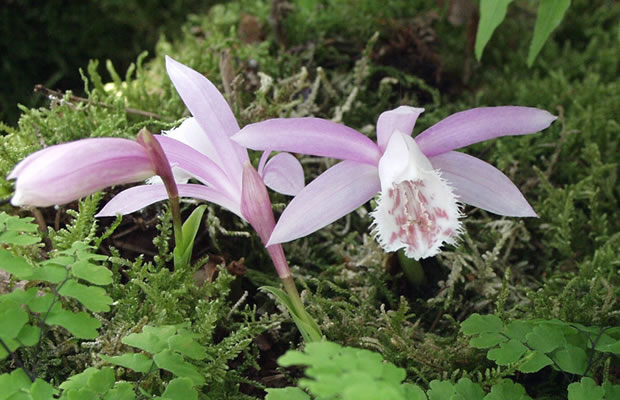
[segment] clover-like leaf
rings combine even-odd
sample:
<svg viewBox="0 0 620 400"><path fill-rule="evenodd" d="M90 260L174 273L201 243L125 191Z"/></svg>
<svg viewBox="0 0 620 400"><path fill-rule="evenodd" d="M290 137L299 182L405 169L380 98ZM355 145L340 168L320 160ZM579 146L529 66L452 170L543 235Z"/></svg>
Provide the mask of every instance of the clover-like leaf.
<svg viewBox="0 0 620 400"><path fill-rule="evenodd" d="M46 323L50 325L57 325L67 329L70 333L78 338L87 339L95 339L98 335L97 329L101 327L101 322L84 312L75 313L64 309L60 309L49 313Z"/></svg>
<svg viewBox="0 0 620 400"><path fill-rule="evenodd" d="M33 274L34 269L24 258L19 256L15 256L7 250L0 248L0 269L8 272L15 276L18 279L28 279Z"/></svg>
<svg viewBox="0 0 620 400"><path fill-rule="evenodd" d="M530 333L526 335L527 344L533 349L545 353L549 353L557 348L566 344L566 340L560 329L556 329L554 325L540 324L533 329Z"/></svg>
<svg viewBox="0 0 620 400"><path fill-rule="evenodd" d="M176 400L198 400L198 392L193 388L194 384L192 380L188 378L180 377L181 378L176 378L170 381L165 390L161 398L163 399Z"/></svg>
<svg viewBox="0 0 620 400"><path fill-rule="evenodd" d="M499 333L481 333L480 335L472 338L469 343L472 347L481 349L484 348L489 348L505 342L509 340L507 337Z"/></svg>
<svg viewBox="0 0 620 400"><path fill-rule="evenodd" d="M58 393L57 389L49 383L37 377L30 388L30 395L33 400L49 400L54 399L54 395Z"/></svg>
<svg viewBox="0 0 620 400"><path fill-rule="evenodd" d="M461 323L461 332L466 335L471 335L485 333L501 333L503 326L503 324L500 318L494 315L482 315L475 313Z"/></svg>
<svg viewBox="0 0 620 400"><path fill-rule="evenodd" d="M120 366L131 369L137 372L148 373L151 369L154 361L143 353L127 353L119 356L113 356L99 355L99 357L108 362L112 364Z"/></svg>
<svg viewBox="0 0 620 400"><path fill-rule="evenodd" d="M538 371L547 366L552 364L554 362L546 355L538 351L530 351L523 357L526 359L525 363L520 366L518 370L525 373L533 373Z"/></svg>
<svg viewBox="0 0 620 400"><path fill-rule="evenodd" d="M474 383L468 378L461 378L454 386L455 391L458 395L462 396L462 400L482 400L485 394L483 389L481 388L479 384Z"/></svg>
<svg viewBox="0 0 620 400"><path fill-rule="evenodd" d="M602 400L606 394L604 389L596 384L594 380L588 377L583 377L580 382L571 383L568 387L568 400Z"/></svg>
<svg viewBox="0 0 620 400"><path fill-rule="evenodd" d="M507 365L514 362L518 361L521 357L528 349L520 342L516 340L510 340L510 341L500 344L500 347L495 349L489 350L487 356L490 360L494 360L498 365Z"/></svg>
<svg viewBox="0 0 620 400"><path fill-rule="evenodd" d="M0 338L4 340L16 338L29 319L28 313L18 304L11 302L6 302L3 306L3 308L0 312Z"/></svg>
<svg viewBox="0 0 620 400"><path fill-rule="evenodd" d="M113 301L112 297L107 296L106 292L103 288L85 285L78 283L75 279L70 279L61 287L58 293L64 296L75 298L89 310L95 312L106 312L110 310L109 306Z"/></svg>
<svg viewBox="0 0 620 400"><path fill-rule="evenodd" d="M501 383L493 385L489 394L484 397L484 400L531 400L531 396L528 396L524 388L519 384L513 382L505 378Z"/></svg>
<svg viewBox="0 0 620 400"><path fill-rule="evenodd" d="M71 271L74 277L81 279L96 285L107 285L113 282L112 278L113 274L108 268L90 263L88 260L81 260L72 264Z"/></svg>
<svg viewBox="0 0 620 400"><path fill-rule="evenodd" d="M153 359L158 367L167 370L180 377L186 377L191 379L196 385L200 385L204 383L205 379L198 371L195 366L185 361L182 356L167 349L157 354L154 355Z"/></svg>
<svg viewBox="0 0 620 400"><path fill-rule="evenodd" d="M108 391L104 397L104 400L135 400L135 392L134 388L132 384L128 382L117 382L114 388Z"/></svg>
<svg viewBox="0 0 620 400"><path fill-rule="evenodd" d="M264 400L311 400L311 397L301 389L297 387L287 387L285 388L269 388L264 390L268 393Z"/></svg>
<svg viewBox="0 0 620 400"><path fill-rule="evenodd" d="M202 360L206 358L207 354L204 347L195 341L189 336L179 334L172 336L168 339L168 344L170 349L180 353L185 356L197 360Z"/></svg>
<svg viewBox="0 0 620 400"><path fill-rule="evenodd" d="M584 349L570 344L567 344L566 346L554 352L551 356L556 362L558 364L559 368L566 372L577 375L583 374L587 368L587 355Z"/></svg>

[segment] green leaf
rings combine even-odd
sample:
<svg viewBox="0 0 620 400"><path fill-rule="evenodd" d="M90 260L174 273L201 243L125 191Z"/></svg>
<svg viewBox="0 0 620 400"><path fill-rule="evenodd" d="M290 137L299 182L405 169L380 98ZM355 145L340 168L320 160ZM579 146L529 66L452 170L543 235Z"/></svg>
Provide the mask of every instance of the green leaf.
<svg viewBox="0 0 620 400"><path fill-rule="evenodd" d="M173 400L198 400L198 393L193 387L194 385L191 379L182 377L171 380L167 386L162 396L162 398Z"/></svg>
<svg viewBox="0 0 620 400"><path fill-rule="evenodd" d="M480 400L484 398L485 393L479 384L474 383L468 378L461 378L454 387L457 394L461 395L463 400Z"/></svg>
<svg viewBox="0 0 620 400"><path fill-rule="evenodd" d="M137 372L147 373L151 370L153 362L149 357L142 353L129 353L119 356L113 356L99 355L99 357L109 363L131 369Z"/></svg>
<svg viewBox="0 0 620 400"><path fill-rule="evenodd" d="M97 373L98 369L93 367L90 367L78 374L72 376L64 382L59 385L59 388L64 390L77 389L87 386L89 378L96 373Z"/></svg>
<svg viewBox="0 0 620 400"><path fill-rule="evenodd" d="M528 321L515 320L506 325L504 332L510 339L514 339L522 342L526 342L526 336L533 328L532 322Z"/></svg>
<svg viewBox="0 0 620 400"><path fill-rule="evenodd" d="M178 335L171 336L168 340L168 344L170 349L174 351L178 352L187 357L197 360L202 360L206 358L207 354L205 348L188 336L182 335L176 334Z"/></svg>
<svg viewBox="0 0 620 400"><path fill-rule="evenodd" d="M542 324L534 328L530 333L526 335L527 344L533 349L545 353L549 353L558 348L566 344L566 340L561 330L556 328L554 325Z"/></svg>
<svg viewBox="0 0 620 400"><path fill-rule="evenodd" d="M29 319L28 313L18 304L10 302L7 302L0 311L0 338L4 340L16 338Z"/></svg>
<svg viewBox="0 0 620 400"><path fill-rule="evenodd" d="M29 278L33 272L34 268L22 257L12 255L9 251L4 249L0 249L0 269L4 270L12 274L18 279L29 279Z"/></svg>
<svg viewBox="0 0 620 400"><path fill-rule="evenodd" d="M113 283L113 273L108 268L90 263L86 260L82 260L73 264L71 271L74 277L84 280L96 285L107 285Z"/></svg>
<svg viewBox="0 0 620 400"><path fill-rule="evenodd" d="M483 333L478 336L472 338L469 343L472 347L481 349L484 348L488 348L493 347L501 343L510 340L503 335L498 333Z"/></svg>
<svg viewBox="0 0 620 400"><path fill-rule="evenodd" d="M65 266L51 263L47 263L38 268L34 269L32 275L27 279L33 280L37 280L44 281L52 283L57 284L67 279L68 275L67 270Z"/></svg>
<svg viewBox="0 0 620 400"><path fill-rule="evenodd" d="M109 306L113 301L112 297L107 296L106 292L103 288L91 286L87 286L79 283L74 279L70 279L61 287L58 293L64 296L75 298L88 309L93 312L106 312L110 310Z"/></svg>
<svg viewBox="0 0 620 400"><path fill-rule="evenodd" d="M25 346L33 346L38 343L40 336L40 329L38 326L34 326L29 324L25 324L22 328L16 338Z"/></svg>
<svg viewBox="0 0 620 400"><path fill-rule="evenodd" d="M537 372L543 368L553 363L553 361L547 356L545 354L538 351L530 351L523 357L526 359L525 363L520 366L518 370L525 373L532 373Z"/></svg>
<svg viewBox="0 0 620 400"><path fill-rule="evenodd" d="M107 392L103 400L135 400L135 394L134 387L131 383L127 382L117 382L114 388Z"/></svg>
<svg viewBox="0 0 620 400"><path fill-rule="evenodd" d="M513 0L480 0L480 17L476 36L475 51L476 58L478 61L482 58L483 51L495 30L505 18L508 6Z"/></svg>
<svg viewBox="0 0 620 400"><path fill-rule="evenodd" d="M182 226L183 243L176 246L174 250L175 266L185 266L189 265L191 259L194 243L202 218L207 206L205 205L201 205L195 209Z"/></svg>
<svg viewBox="0 0 620 400"><path fill-rule="evenodd" d="M311 400L311 397L307 394L301 389L297 387L288 387L284 388L268 388L264 390L268 393L265 400Z"/></svg>
<svg viewBox="0 0 620 400"><path fill-rule="evenodd" d="M97 329L101 327L101 323L90 315L84 312L73 313L73 312L62 309L58 310L49 313L46 323L50 325L58 325L68 330L70 333L78 338L85 339L94 339L98 337Z"/></svg>
<svg viewBox="0 0 620 400"><path fill-rule="evenodd" d="M300 315L289 296L283 290L273 287L267 286L259 287L259 290L267 291L276 297L276 298L288 311L304 339L304 343L308 343L322 340L321 330L316 323L307 313L304 315ZM301 311L305 313L305 309Z"/></svg>
<svg viewBox="0 0 620 400"><path fill-rule="evenodd" d="M454 386L450 381L444 381L434 380L429 383L430 388L427 393L429 400L438 400L451 399L456 393Z"/></svg>
<svg viewBox="0 0 620 400"><path fill-rule="evenodd" d="M606 400L619 399L620 397L620 385L617 384L615 385L608 381L605 381L602 386L605 391L605 398Z"/></svg>
<svg viewBox="0 0 620 400"><path fill-rule="evenodd" d="M521 342L512 339L505 343L500 344L500 347L495 349L490 350L487 354L488 359L493 360L499 365L507 365L514 362L518 361L521 357L528 349Z"/></svg>
<svg viewBox="0 0 620 400"><path fill-rule="evenodd" d="M519 384L513 382L505 378L501 383L493 385L489 394L484 397L484 400L531 400L531 396L528 396L524 388Z"/></svg>
<svg viewBox="0 0 620 400"><path fill-rule="evenodd" d="M88 378L87 383L88 387L92 390L101 395L105 394L109 390L114 386L115 381L115 377L114 370L109 367L104 367L93 374Z"/></svg>
<svg viewBox="0 0 620 400"><path fill-rule="evenodd" d="M143 350L153 354L159 353L163 350L168 348L168 339L176 334L177 329L175 326L167 325L158 327L144 326L142 333L135 333L124 337L120 342Z"/></svg>
<svg viewBox="0 0 620 400"><path fill-rule="evenodd" d="M31 386L32 383L24 371L20 367L9 374L7 373L0 375L0 400L11 399L15 397L10 397L17 392L23 389L28 390Z"/></svg>
<svg viewBox="0 0 620 400"><path fill-rule="evenodd" d="M576 375L580 375L584 373L587 367L587 356L584 349L570 344L556 351L550 356L558 365L563 371Z"/></svg>
<svg viewBox="0 0 620 400"><path fill-rule="evenodd" d="M50 400L54 399L54 395L58 393L58 390L53 386L47 382L37 377L35 381L32 385L30 389L30 393L32 397L32 400Z"/></svg>
<svg viewBox="0 0 620 400"><path fill-rule="evenodd" d="M503 325L502 321L495 315L482 315L475 313L461 323L461 327L460 331L464 334L469 336L471 335L483 333L499 333L502 331Z"/></svg>
<svg viewBox="0 0 620 400"><path fill-rule="evenodd" d="M565 14L571 3L571 0L540 0L540 4L538 10L538 15L534 31L534 35L529 50L527 62L528 67L532 66L538 54L554 29L560 24Z"/></svg>
<svg viewBox="0 0 620 400"><path fill-rule="evenodd" d="M409 383L405 383L401 385L404 396L404 399L409 400L427 400L427 397L424 392L419 386Z"/></svg>
<svg viewBox="0 0 620 400"><path fill-rule="evenodd" d="M186 377L191 379L196 385L200 385L204 384L204 378L193 365L185 361L181 355L174 353L171 350L167 349L159 353L154 355L153 359L159 368L167 370L180 377Z"/></svg>
<svg viewBox="0 0 620 400"><path fill-rule="evenodd" d="M601 387L596 384L594 380L588 377L583 377L579 383L575 382L568 385L568 400L602 400L605 395L605 390Z"/></svg>
<svg viewBox="0 0 620 400"><path fill-rule="evenodd" d="M33 312L38 313L44 313L48 311L52 305L54 299L54 295L51 293L47 293L42 296L35 297L28 305L29 309Z"/></svg>
<svg viewBox="0 0 620 400"><path fill-rule="evenodd" d="M0 214L0 243L13 245L24 246L35 244L41 241L40 237L28 233L32 233L37 232L39 226L31 222L35 219L31 217L21 218L17 216L10 216L5 211Z"/></svg>
<svg viewBox="0 0 620 400"><path fill-rule="evenodd" d="M82 388L77 388L68 390L64 393L61 399L72 400L96 400L100 397L91 389L84 387L80 387Z"/></svg>

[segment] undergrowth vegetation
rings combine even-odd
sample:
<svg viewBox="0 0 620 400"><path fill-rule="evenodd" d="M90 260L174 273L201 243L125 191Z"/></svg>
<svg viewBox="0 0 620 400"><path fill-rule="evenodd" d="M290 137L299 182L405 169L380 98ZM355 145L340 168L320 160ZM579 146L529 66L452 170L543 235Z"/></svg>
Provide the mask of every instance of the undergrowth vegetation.
<svg viewBox="0 0 620 400"><path fill-rule="evenodd" d="M620 255L618 160L620 93L620 8L616 2L575 0L530 69L525 66L530 39L521 41L521 31L532 32L536 21L529 1L515 1L478 63L474 57L476 7L456 18L450 2L420 1L368 2L243 0L214 6L202 15L189 15L175 41L161 37L153 54L141 53L127 71L118 71L111 62L93 61L81 70L85 96L49 91L49 104L40 108L24 108L16 126L0 123L0 387L9 388L0 398L81 398L246 399L271 399L526 399L613 399L619 397ZM519 187L540 218L503 218L472 207L465 208L465 234L456 247L448 247L435 258L422 260L416 274L401 256L385 253L369 234L369 204L316 233L284 246L308 312L315 318L328 341L302 346L301 337L273 297L257 288L280 284L261 242L248 225L209 203L196 239L191 269L172 269L172 223L169 208L161 203L122 218L93 218L103 203L123 188L116 188L69 205L42 209L15 209L8 204L14 185L6 177L18 161L42 147L87 137L134 137L142 127L156 132L172 128L189 115L164 70L164 55L169 55L206 75L224 93L241 125L273 117L316 116L347 124L373 138L379 113L403 104L426 108L413 135L456 111L482 106L513 105L539 107L559 117L543 134L502 138L468 147L467 152L497 166ZM307 183L336 161L302 157ZM289 198L273 193L275 211L281 211ZM197 202L185 201L181 212L190 215Z"/></svg>

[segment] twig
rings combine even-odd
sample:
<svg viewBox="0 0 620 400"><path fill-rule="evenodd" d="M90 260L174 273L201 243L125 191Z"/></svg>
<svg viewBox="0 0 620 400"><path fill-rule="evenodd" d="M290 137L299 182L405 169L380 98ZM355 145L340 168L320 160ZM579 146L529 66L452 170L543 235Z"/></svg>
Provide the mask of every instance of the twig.
<svg viewBox="0 0 620 400"><path fill-rule="evenodd" d="M8 354L10 354L13 360L27 375L31 382L34 382L35 380L34 376L32 372L26 369L21 360L17 355L15 352L11 351L3 339L0 338L0 344Z"/></svg>
<svg viewBox="0 0 620 400"><path fill-rule="evenodd" d="M155 113L150 112L128 107L126 107L125 112L151 118L170 121L173 119L163 117ZM66 96L62 91L56 91L45 87L37 83L34 88L34 92L40 92L53 97L61 99ZM110 105L102 102L94 102L88 99L81 97L72 95L68 95L69 100L93 105L106 108L114 108Z"/></svg>

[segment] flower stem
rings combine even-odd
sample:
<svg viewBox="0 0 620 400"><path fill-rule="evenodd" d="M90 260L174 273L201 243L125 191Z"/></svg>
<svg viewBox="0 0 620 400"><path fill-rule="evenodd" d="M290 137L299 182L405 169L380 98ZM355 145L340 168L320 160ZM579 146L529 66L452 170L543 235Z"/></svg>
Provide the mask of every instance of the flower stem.
<svg viewBox="0 0 620 400"><path fill-rule="evenodd" d="M402 249L397 252L398 261L404 273L407 278L414 286L418 287L426 283L426 277L424 271L420 262L414 259L407 257Z"/></svg>

